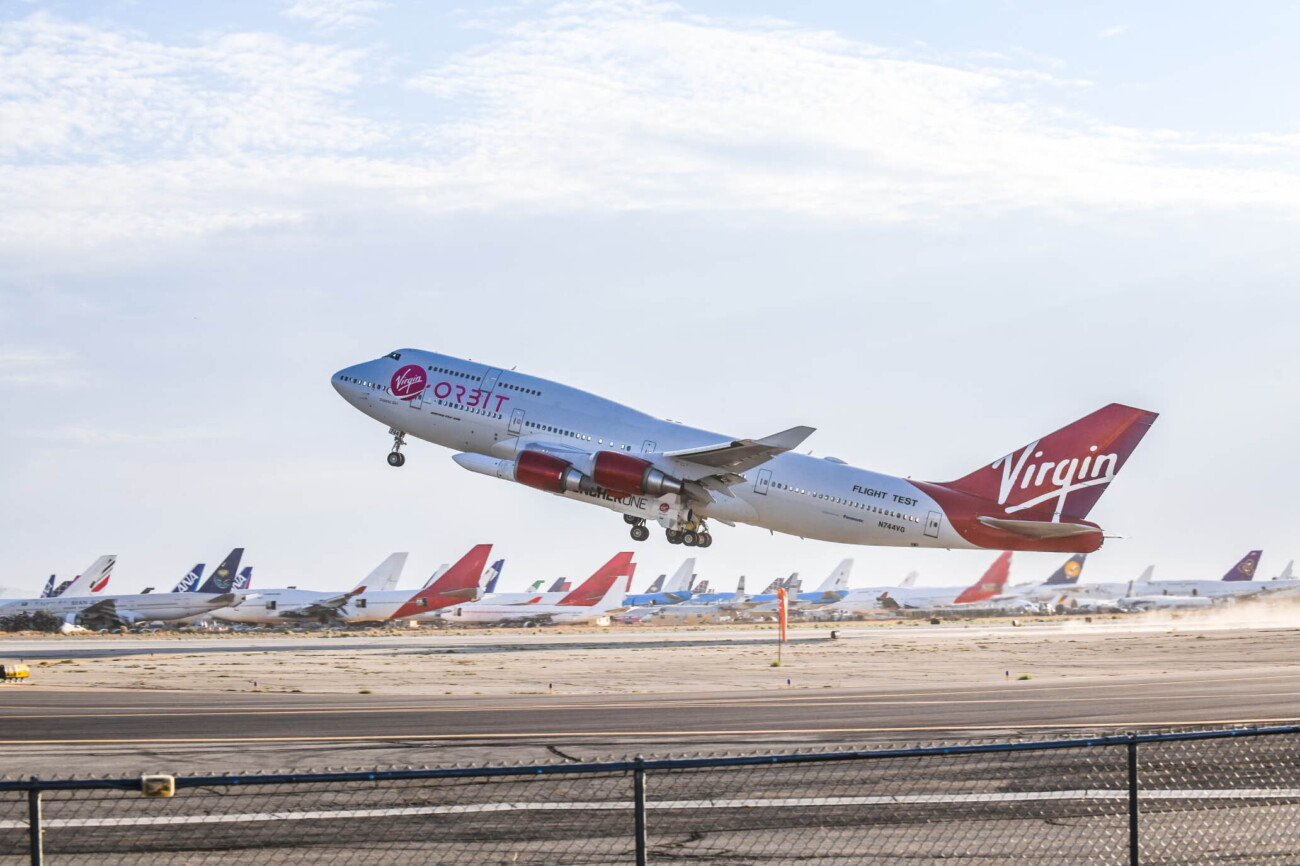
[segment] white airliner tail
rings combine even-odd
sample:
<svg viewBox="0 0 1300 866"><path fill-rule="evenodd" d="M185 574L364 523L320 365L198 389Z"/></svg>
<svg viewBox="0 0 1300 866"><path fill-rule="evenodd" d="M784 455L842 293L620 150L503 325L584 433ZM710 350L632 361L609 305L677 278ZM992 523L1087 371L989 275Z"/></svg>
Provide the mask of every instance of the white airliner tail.
<svg viewBox="0 0 1300 866"><path fill-rule="evenodd" d="M108 583L116 562L116 555L105 555L98 558L60 593L60 597L83 597L98 593L104 590Z"/></svg>
<svg viewBox="0 0 1300 866"><path fill-rule="evenodd" d="M918 578L918 572L914 571L910 571L904 578L900 584L900 587L909 588L914 587Z"/></svg>
<svg viewBox="0 0 1300 866"><path fill-rule="evenodd" d="M365 592L390 591L395 590L408 556L407 552L395 552L389 556L357 585L350 594L355 595Z"/></svg>
<svg viewBox="0 0 1300 866"><path fill-rule="evenodd" d="M691 580L694 574L696 562L694 557L685 559L673 575L664 586L664 592L684 592L689 590Z"/></svg>
<svg viewBox="0 0 1300 866"><path fill-rule="evenodd" d="M852 558L843 560L817 588L816 592L847 591L849 579L854 562Z"/></svg>

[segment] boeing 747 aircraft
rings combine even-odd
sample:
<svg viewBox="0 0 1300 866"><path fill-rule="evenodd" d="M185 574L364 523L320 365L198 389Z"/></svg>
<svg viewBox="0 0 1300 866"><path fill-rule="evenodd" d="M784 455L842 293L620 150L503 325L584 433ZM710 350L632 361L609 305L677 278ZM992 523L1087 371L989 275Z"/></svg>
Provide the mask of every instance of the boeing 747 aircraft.
<svg viewBox="0 0 1300 866"><path fill-rule="evenodd" d="M350 405L387 426L394 439L388 464L402 467L407 434L455 450L454 462L468 470L621 512L635 540L646 540L651 521L662 527L669 543L706 547L713 543L708 522L748 525L819 540L871 545L1091 553L1102 545L1103 532L1087 515L1157 417L1155 413L1114 403L948 483L934 483L894 477L856 468L836 459L793 453L815 430L801 425L761 439L741 439L660 419L575 388L521 373L426 351L403 349L335 373L331 384Z"/></svg>

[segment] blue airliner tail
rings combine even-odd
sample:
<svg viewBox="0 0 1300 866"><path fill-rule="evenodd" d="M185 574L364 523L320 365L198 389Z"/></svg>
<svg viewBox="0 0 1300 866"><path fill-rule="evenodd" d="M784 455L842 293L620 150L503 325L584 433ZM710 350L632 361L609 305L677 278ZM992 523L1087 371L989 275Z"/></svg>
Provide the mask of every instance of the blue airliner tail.
<svg viewBox="0 0 1300 866"><path fill-rule="evenodd" d="M198 592L223 594L231 591L235 582L245 548L235 548L230 553L199 588Z"/></svg>
<svg viewBox="0 0 1300 866"><path fill-rule="evenodd" d="M173 589L172 592L191 592L196 590L200 583L205 566L205 563L198 563L183 577Z"/></svg>

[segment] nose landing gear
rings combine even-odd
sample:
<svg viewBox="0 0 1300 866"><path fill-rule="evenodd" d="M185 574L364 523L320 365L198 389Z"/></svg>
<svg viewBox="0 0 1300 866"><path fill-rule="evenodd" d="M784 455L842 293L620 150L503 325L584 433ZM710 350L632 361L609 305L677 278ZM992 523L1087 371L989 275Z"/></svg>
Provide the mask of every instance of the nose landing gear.
<svg viewBox="0 0 1300 866"><path fill-rule="evenodd" d="M400 467L404 465L405 461L405 457L400 450L405 443L405 433L392 428L388 431L392 434L394 438L392 450L387 456L387 461L390 466L395 467Z"/></svg>

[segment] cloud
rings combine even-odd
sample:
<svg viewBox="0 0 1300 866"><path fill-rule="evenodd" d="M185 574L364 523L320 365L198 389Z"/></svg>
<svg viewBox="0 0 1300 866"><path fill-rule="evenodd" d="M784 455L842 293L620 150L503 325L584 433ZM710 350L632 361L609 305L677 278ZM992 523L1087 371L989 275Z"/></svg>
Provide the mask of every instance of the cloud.
<svg viewBox="0 0 1300 866"><path fill-rule="evenodd" d="M295 0L282 14L288 18L307 22L317 30L326 31L334 31L354 28L372 22L374 13L391 5L381 0Z"/></svg>
<svg viewBox="0 0 1300 866"><path fill-rule="evenodd" d="M394 83L384 49L308 43L268 33L216 33L179 45L107 25L69 22L42 12L0 26L0 251L48 259L50 250L110 250L311 221L359 211L444 213L461 211L718 213L735 220L769 215L844 222L929 223L1029 211L1073 216L1131 210L1265 207L1293 214L1300 210L1296 134L1214 137L1168 130L1117 127L1067 109L1061 94L1087 85L1024 59L923 57L784 22L709 18L664 4L609 1L494 11L477 44ZM298 3L286 13L339 28L374 4ZM405 107L378 120L365 111L374 89Z"/></svg>
<svg viewBox="0 0 1300 866"><path fill-rule="evenodd" d="M235 434L229 430L222 430L209 426L193 428L175 428L167 429L151 428L147 430L115 430L99 426L63 425L45 429L27 431L27 437L55 443L85 445L117 444L122 445L158 445L229 438Z"/></svg>
<svg viewBox="0 0 1300 866"><path fill-rule="evenodd" d="M1098 36L1102 38L1112 38L1122 34L1127 31L1127 25L1120 24L1108 27L1099 32Z"/></svg>
<svg viewBox="0 0 1300 866"><path fill-rule="evenodd" d="M75 384L81 378L75 365L76 357L71 353L56 349L8 346L0 345L0 386L26 386L65 387Z"/></svg>

